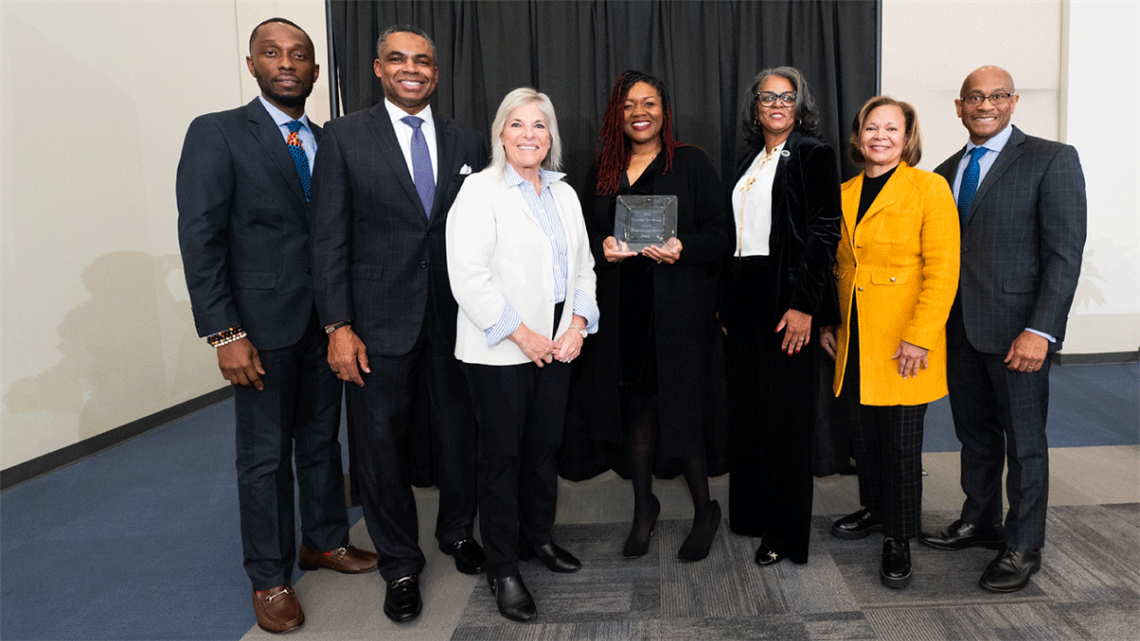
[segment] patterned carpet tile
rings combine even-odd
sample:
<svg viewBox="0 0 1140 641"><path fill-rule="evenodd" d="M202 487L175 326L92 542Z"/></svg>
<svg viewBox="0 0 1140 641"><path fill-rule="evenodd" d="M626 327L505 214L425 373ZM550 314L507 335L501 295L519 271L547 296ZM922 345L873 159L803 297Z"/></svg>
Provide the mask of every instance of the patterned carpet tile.
<svg viewBox="0 0 1140 641"><path fill-rule="evenodd" d="M571 575L553 575L536 562L522 565L523 577L534 596L540 614L535 622L517 625L502 618L483 580L475 587L452 638L456 640L560 640L849 639L999 639L1005 641L1048 639L1140 639L1140 506L1063 506L1050 509L1049 536L1043 567L1024 591L999 596L982 590L976 582L997 552L978 548L947 553L912 542L914 577L907 590L890 590L879 583L880 535L853 542L830 536L831 517L815 517L810 562L801 566L786 561L761 569L752 562L758 540L733 534L722 524L707 560L695 563L680 562L674 557L689 530L689 521L659 521L648 555L639 559L623 559L620 552L629 524L584 524L556 526L556 540L583 560L583 570ZM925 514L931 528L951 521L956 516L951 511Z"/></svg>

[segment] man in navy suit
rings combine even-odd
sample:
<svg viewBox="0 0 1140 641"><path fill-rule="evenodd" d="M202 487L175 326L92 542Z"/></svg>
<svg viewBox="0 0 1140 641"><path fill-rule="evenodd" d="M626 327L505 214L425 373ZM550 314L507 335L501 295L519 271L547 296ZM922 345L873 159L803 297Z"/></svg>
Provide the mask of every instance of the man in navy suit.
<svg viewBox="0 0 1140 641"><path fill-rule="evenodd" d="M219 368L235 390L237 468L244 565L252 583L254 608L258 625L269 632L285 632L301 626L305 618L290 583L295 558L303 569L329 568L349 574L375 569L376 555L350 546L339 439L342 384L323 363L328 341L318 322L313 297L308 207L311 165L322 131L305 117L304 106L319 72L309 35L287 19L273 18L258 25L251 34L247 65L262 93L244 107L197 117L189 127L178 168L176 185L181 253L197 331L217 350ZM299 554L295 552L293 460L295 456L302 538Z"/></svg>
<svg viewBox="0 0 1140 641"><path fill-rule="evenodd" d="M961 224L961 270L958 293L947 324L949 395L956 433L961 443L961 483L966 496L960 519L938 532L920 534L920 541L942 550L984 546L1002 550L983 572L979 585L995 593L1022 590L1039 567L1044 544L1049 475L1046 421L1048 406L1049 354L1061 346L1078 279L1086 233L1085 182L1076 150L1069 145L1028 136L1009 122L1019 100L1011 75L1003 69L986 65L969 74L955 103L958 115L969 133L969 144L935 169L952 187L958 204ZM1002 471L1008 461L1008 509L1002 529Z"/></svg>
<svg viewBox="0 0 1140 641"><path fill-rule="evenodd" d="M430 102L439 77L434 46L427 34L415 26L388 27L379 37L374 70L384 89L385 99L374 107L329 122L318 152L311 214L317 301L321 322L330 336L327 362L346 385L347 410L355 437L361 505L387 587L384 612L394 622L413 620L423 608L417 580L426 560L419 546L416 506L402 452L413 422L411 402L421 382L426 386L439 504L435 535L440 549L453 557L458 571L474 575L483 569L484 553L472 537L476 493L476 425L466 383L454 354L457 308L449 283L445 251L446 216L465 176L485 166L488 152L479 134L432 110Z"/></svg>

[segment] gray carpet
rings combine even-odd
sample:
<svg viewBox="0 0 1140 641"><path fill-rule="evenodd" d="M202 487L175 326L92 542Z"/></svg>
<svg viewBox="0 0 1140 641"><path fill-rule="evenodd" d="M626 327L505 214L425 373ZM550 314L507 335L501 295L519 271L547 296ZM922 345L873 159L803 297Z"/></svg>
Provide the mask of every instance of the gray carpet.
<svg viewBox="0 0 1140 641"><path fill-rule="evenodd" d="M607 523L556 525L557 540L584 560L583 570L573 575L553 575L537 563L523 565L523 577L535 598L540 613L536 621L521 625L502 619L482 578L475 587L451 639L460 640L793 639L997 639L1001 641L1055 639L1140 639L1140 504L1059 506L1050 508L1048 538L1042 570L1023 592L994 596L977 586L978 577L996 552L980 549L944 553L913 542L914 579L906 590L892 590L880 585L878 571L881 537L876 535L861 541L838 540L828 534L832 517L815 516L810 562L801 566L787 561L762 569L752 563L756 541L721 528L708 559L695 564L677 561L674 556L690 525L680 520L660 521L648 556L628 561L619 556L628 525ZM925 512L927 525L937 527L954 519L953 511Z"/></svg>

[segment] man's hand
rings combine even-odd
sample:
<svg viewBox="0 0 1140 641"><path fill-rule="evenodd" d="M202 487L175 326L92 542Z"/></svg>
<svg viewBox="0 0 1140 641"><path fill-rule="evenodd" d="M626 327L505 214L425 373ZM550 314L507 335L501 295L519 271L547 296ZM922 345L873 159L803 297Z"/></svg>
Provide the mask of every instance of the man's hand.
<svg viewBox="0 0 1140 641"><path fill-rule="evenodd" d="M891 358L898 361L898 367L899 375L904 379L916 377L920 370L928 368L928 350L908 342L904 340L900 340L900 344Z"/></svg>
<svg viewBox="0 0 1140 641"><path fill-rule="evenodd" d="M259 390L265 389L260 377L266 373L262 367L257 350L248 338L243 338L216 348L219 366L224 378L232 384L250 387L255 387Z"/></svg>
<svg viewBox="0 0 1140 641"><path fill-rule="evenodd" d="M783 339L781 348L789 356L799 352L803 347L810 343L812 316L794 309L789 309L783 316L775 329L777 333L787 328Z"/></svg>
<svg viewBox="0 0 1140 641"><path fill-rule="evenodd" d="M340 380L354 383L363 388L364 384L360 372L370 373L365 345L352 330L351 326L345 325L332 332L329 336L328 360L330 367Z"/></svg>
<svg viewBox="0 0 1140 641"><path fill-rule="evenodd" d="M675 237L668 240L664 245L660 247L653 245L648 246L642 250L642 254L659 263L673 264L680 257L683 247L681 241Z"/></svg>
<svg viewBox="0 0 1140 641"><path fill-rule="evenodd" d="M525 356L541 368L544 364L552 362L554 353L558 350L558 345L553 341L530 330L521 322L518 327L508 338L520 348Z"/></svg>
<svg viewBox="0 0 1140 641"><path fill-rule="evenodd" d="M1039 370L1048 354L1049 341L1040 335L1024 330L1014 341L1004 360L1008 370L1022 372L1034 372Z"/></svg>

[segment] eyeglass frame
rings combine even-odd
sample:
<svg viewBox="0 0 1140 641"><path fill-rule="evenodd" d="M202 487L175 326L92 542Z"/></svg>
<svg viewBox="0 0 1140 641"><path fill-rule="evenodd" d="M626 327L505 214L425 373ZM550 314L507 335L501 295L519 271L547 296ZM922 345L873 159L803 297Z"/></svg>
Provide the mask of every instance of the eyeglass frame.
<svg viewBox="0 0 1140 641"><path fill-rule="evenodd" d="M794 91L786 92L779 94L768 91L760 91L755 94L758 102L761 106L769 107L774 106L778 100L784 107L792 107L796 105L798 100L798 92ZM765 96L770 96L770 102L765 105ZM790 103L788 100L787 96L790 96Z"/></svg>
<svg viewBox="0 0 1140 641"><path fill-rule="evenodd" d="M994 94L988 95L984 95L980 93L972 93L959 99L964 104L969 106L978 107L982 106L987 100L995 107L999 107L1004 105L1017 94L1009 92L995 92Z"/></svg>

